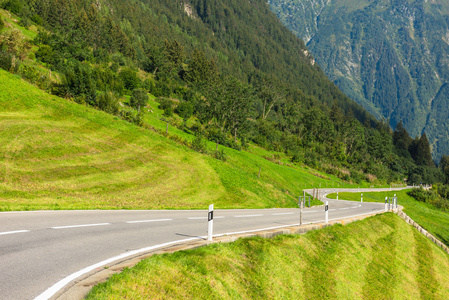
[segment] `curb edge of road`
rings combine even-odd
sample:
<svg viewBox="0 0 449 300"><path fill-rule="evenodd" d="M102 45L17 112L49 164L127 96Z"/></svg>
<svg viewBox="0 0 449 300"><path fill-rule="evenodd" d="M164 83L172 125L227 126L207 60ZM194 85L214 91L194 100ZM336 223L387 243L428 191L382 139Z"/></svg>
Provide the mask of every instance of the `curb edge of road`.
<svg viewBox="0 0 449 300"><path fill-rule="evenodd" d="M241 238L246 238L258 236L264 238L272 238L278 235L287 234L303 234L313 230L317 230L337 224L345 225L357 221L376 215L384 213L382 210L375 213L330 221L327 225L323 222L310 224L299 226L299 225L280 228L231 234L223 234L218 236L214 236L213 242L208 242L206 238L200 238L185 242L174 243L167 246L163 246L149 251L130 256L95 269L77 278L65 286L49 299L66 300L74 300L83 299L95 285L104 282L113 275L122 271L126 268L132 267L144 259L156 254L172 253L177 251L193 249L216 243L229 243Z"/></svg>

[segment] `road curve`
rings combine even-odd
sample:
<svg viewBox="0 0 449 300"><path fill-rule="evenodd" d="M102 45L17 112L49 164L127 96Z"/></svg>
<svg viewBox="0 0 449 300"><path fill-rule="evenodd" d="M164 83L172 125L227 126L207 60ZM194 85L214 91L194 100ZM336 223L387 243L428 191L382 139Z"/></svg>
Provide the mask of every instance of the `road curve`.
<svg viewBox="0 0 449 300"><path fill-rule="evenodd" d="M117 256L132 252L138 249L191 238L203 238L207 233L207 210L162 211L136 211L124 210L104 211L97 210L93 211L47 211L25 212L0 212L0 299L33 299L41 295L48 297L47 289L63 279L87 267ZM214 210L214 234L219 234L295 225L299 224L299 209L260 209L258 210ZM374 213L382 210L384 206L378 203L363 203L335 200L329 200L329 220L333 220ZM303 223L324 222L324 207L304 208ZM334 189L323 189L320 195L321 200ZM357 189L335 189L341 191L357 192ZM359 192L368 191L360 188Z"/></svg>

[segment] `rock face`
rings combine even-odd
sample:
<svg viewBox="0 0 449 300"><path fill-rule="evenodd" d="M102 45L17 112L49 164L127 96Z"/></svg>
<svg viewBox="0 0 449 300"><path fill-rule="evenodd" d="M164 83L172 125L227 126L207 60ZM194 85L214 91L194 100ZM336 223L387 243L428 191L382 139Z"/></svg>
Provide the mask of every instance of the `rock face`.
<svg viewBox="0 0 449 300"><path fill-rule="evenodd" d="M438 161L443 154L449 154L449 59L449 1L444 0L284 0L268 0L271 7L285 25L306 42L309 49L322 69L339 87L345 93L379 118L388 118L393 129L400 120L413 138L425 132L431 145L434 159Z"/></svg>

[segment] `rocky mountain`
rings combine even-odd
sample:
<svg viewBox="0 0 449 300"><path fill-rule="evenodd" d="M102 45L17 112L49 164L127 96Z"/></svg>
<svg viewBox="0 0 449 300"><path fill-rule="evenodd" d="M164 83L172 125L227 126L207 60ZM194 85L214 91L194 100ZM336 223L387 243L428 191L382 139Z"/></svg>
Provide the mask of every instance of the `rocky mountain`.
<svg viewBox="0 0 449 300"><path fill-rule="evenodd" d="M431 145L434 160L439 161L442 155L449 153L449 61L449 1L445 0L357 0L268 0L271 8L288 28L305 41L320 67L339 87L345 93L379 118L388 118L393 129L400 120L413 138L425 132Z"/></svg>

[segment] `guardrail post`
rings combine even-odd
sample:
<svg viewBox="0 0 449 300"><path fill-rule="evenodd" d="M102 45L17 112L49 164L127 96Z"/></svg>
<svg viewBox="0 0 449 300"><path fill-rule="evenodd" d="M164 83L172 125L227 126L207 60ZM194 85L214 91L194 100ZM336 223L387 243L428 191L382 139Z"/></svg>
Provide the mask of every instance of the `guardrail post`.
<svg viewBox="0 0 449 300"><path fill-rule="evenodd" d="M303 213L302 208L302 203L303 203L300 195L299 199L300 215L300 220L299 224L301 227L302 223L302 217ZM305 202L305 198L304 196L304 200Z"/></svg>
<svg viewBox="0 0 449 300"><path fill-rule="evenodd" d="M325 223L328 224L328 201L326 201L325 204Z"/></svg>
<svg viewBox="0 0 449 300"><path fill-rule="evenodd" d="M212 241L213 231L213 214L214 206L212 203L209 207L208 218L208 241Z"/></svg>

